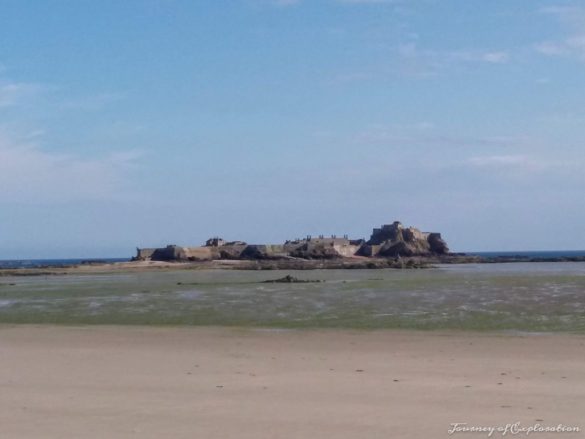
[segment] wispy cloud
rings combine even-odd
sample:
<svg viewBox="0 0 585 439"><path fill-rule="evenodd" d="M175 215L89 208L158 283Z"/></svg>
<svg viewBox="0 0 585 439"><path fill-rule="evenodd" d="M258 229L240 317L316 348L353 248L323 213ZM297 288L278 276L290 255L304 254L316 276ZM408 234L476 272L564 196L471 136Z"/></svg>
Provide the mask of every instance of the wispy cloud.
<svg viewBox="0 0 585 439"><path fill-rule="evenodd" d="M296 5L300 4L302 0L271 0L270 2L273 6L282 7L287 7Z"/></svg>
<svg viewBox="0 0 585 439"><path fill-rule="evenodd" d="M362 4L395 4L400 2L400 0L336 0L338 3L349 4L359 5Z"/></svg>
<svg viewBox="0 0 585 439"><path fill-rule="evenodd" d="M38 95L44 88L38 84L18 82L4 82L0 81L0 108L7 107L18 106L27 102L32 98Z"/></svg>
<svg viewBox="0 0 585 439"><path fill-rule="evenodd" d="M582 6L572 5L551 5L539 8L538 12L542 14L546 14L555 16L563 22L569 24L573 26L580 27L585 21L585 10Z"/></svg>
<svg viewBox="0 0 585 439"><path fill-rule="evenodd" d="M503 63L508 61L509 59L509 54L506 52L500 51L498 52L485 52L480 54L480 61L482 61L490 63Z"/></svg>
<svg viewBox="0 0 585 439"><path fill-rule="evenodd" d="M546 42L542 42L535 45L534 48L539 53L550 56L558 56L567 54L568 50L563 43L547 41Z"/></svg>
<svg viewBox="0 0 585 439"><path fill-rule="evenodd" d="M340 85L357 82L367 81L373 79L375 77L372 73L362 72L355 72L353 73L345 73L339 74L333 77L326 82L330 85Z"/></svg>
<svg viewBox="0 0 585 439"><path fill-rule="evenodd" d="M443 70L457 65L466 64L494 64L494 65L507 63L511 57L507 51L501 50L478 49L470 50L432 50L421 48L417 42L412 41L396 47L395 51L401 58L403 62L403 72L409 75L422 77L435 76Z"/></svg>
<svg viewBox="0 0 585 439"><path fill-rule="evenodd" d="M53 109L68 110L95 111L100 110L111 104L122 100L126 97L124 93L106 91L83 95L72 95L69 89L50 84L46 84L13 80L9 78L0 78L0 109L4 109L24 106L34 104L39 107L40 103ZM2 66L0 63L0 74Z"/></svg>
<svg viewBox="0 0 585 439"><path fill-rule="evenodd" d="M100 93L83 97L74 98L63 101L59 106L63 109L73 110L92 111L100 110L111 104L124 99L125 95L120 93L103 92L105 93Z"/></svg>
<svg viewBox="0 0 585 439"><path fill-rule="evenodd" d="M354 141L363 144L384 144L400 146L412 144L449 147L465 147L469 148L482 147L494 147L505 148L515 145L524 144L528 142L528 138L521 136L497 136L499 135L470 137L468 136L460 136L453 134L444 134L433 122L427 121L420 121L409 124L392 124L380 125L374 124L370 125L355 135Z"/></svg>
<svg viewBox="0 0 585 439"><path fill-rule="evenodd" d="M333 0L334 2L339 4L354 5L382 5L399 4L403 2L403 0ZM301 4L304 0L266 0L265 3L273 6L282 7L287 7Z"/></svg>
<svg viewBox="0 0 585 439"><path fill-rule="evenodd" d="M582 180L582 174L583 160L580 158L553 158L540 154L528 154L490 155L481 155L470 157L462 163L462 166L491 174L515 176L525 178L535 178L546 175L549 178L553 176L561 180L577 179Z"/></svg>
<svg viewBox="0 0 585 439"><path fill-rule="evenodd" d="M136 165L141 153L137 151L123 151L96 158L88 158L73 154L51 152L31 140L15 139L0 132L0 200L5 202L12 201L37 203L116 198L124 187L127 175Z"/></svg>
<svg viewBox="0 0 585 439"><path fill-rule="evenodd" d="M412 42L399 46L398 50L401 55L405 57L426 59L440 63L450 63L455 61L495 63L496 64L507 62L510 57L509 53L505 51L481 50L447 50L443 51L420 49L416 43Z"/></svg>
<svg viewBox="0 0 585 439"><path fill-rule="evenodd" d="M543 55L552 56L575 56L585 61L585 34L581 35L576 35L565 39L561 41L548 41L540 43L534 46L535 50Z"/></svg>
<svg viewBox="0 0 585 439"><path fill-rule="evenodd" d="M534 45L534 50L539 53L548 56L562 56L575 57L585 61L585 7L580 7L572 5L558 5L556 6L550 6L539 9L538 13L549 15L555 17L566 29L567 35L563 38L552 40L543 41Z"/></svg>
<svg viewBox="0 0 585 439"><path fill-rule="evenodd" d="M490 156L484 156L472 157L465 162L476 167L524 167L522 168L531 167L534 163L529 157L522 155L494 155Z"/></svg>

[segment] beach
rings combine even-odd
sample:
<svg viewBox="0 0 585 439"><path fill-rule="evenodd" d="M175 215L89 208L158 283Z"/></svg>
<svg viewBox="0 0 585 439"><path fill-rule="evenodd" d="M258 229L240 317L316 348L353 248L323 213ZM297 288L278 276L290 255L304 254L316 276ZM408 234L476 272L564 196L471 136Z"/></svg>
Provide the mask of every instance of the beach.
<svg viewBox="0 0 585 439"><path fill-rule="evenodd" d="M469 426L502 426L517 422L527 427L535 425L582 427L585 410L585 339L584 335L385 330L379 331L331 330L282 330L250 328L106 326L1 325L0 330L0 416L1 438L52 438L73 437L96 438L390 438L487 437L487 433L448 432L454 423L465 423ZM558 433L534 433L538 438L559 437ZM582 437L583 433L564 433L560 437Z"/></svg>
<svg viewBox="0 0 585 439"><path fill-rule="evenodd" d="M307 0L178 1L172 0L0 1L0 439L288 439L585 438L585 147L585 0L495 1Z"/></svg>

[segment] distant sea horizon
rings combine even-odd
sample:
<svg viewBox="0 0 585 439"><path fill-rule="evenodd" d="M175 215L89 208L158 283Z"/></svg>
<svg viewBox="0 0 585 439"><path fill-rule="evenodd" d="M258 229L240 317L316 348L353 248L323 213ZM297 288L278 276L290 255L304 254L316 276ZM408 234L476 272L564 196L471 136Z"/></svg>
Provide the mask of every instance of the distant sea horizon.
<svg viewBox="0 0 585 439"><path fill-rule="evenodd" d="M107 258L65 258L43 259L0 259L0 269L29 268L36 268L48 266L57 267L63 266L78 265L84 263L95 263L104 262L108 263L123 262L131 261L131 257L109 257ZM575 257L585 257L585 250L549 250L545 251L485 251L477 252L473 251L463 252L453 252L456 253L463 253L468 255L484 257L485 258L518 257L551 259Z"/></svg>
<svg viewBox="0 0 585 439"><path fill-rule="evenodd" d="M550 250L546 251L503 251L465 252L461 252L468 255L479 256L486 258L513 257L517 256L531 258L541 258L546 259L557 258L580 257L585 257L585 250Z"/></svg>
<svg viewBox="0 0 585 439"><path fill-rule="evenodd" d="M0 269L27 268L36 268L48 266L55 267L55 266L60 267L64 266L77 265L84 263L95 263L104 262L108 263L121 262L126 262L131 260L130 256L125 258L65 258L61 259L57 258L53 259L12 259L0 260Z"/></svg>

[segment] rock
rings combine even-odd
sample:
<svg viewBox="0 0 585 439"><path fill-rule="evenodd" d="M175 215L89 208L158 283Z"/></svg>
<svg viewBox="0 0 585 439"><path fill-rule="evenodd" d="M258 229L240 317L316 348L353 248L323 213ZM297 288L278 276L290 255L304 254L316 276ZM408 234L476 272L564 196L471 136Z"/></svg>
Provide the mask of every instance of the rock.
<svg viewBox="0 0 585 439"><path fill-rule="evenodd" d="M322 281L318 280L302 280L290 275L287 275L282 278L277 279L273 280L267 280L262 283L318 283Z"/></svg>
<svg viewBox="0 0 585 439"><path fill-rule="evenodd" d="M267 250L265 245L247 245L241 253L240 257L246 259L269 259Z"/></svg>
<svg viewBox="0 0 585 439"><path fill-rule="evenodd" d="M284 245L247 245L241 253L240 258L245 259L265 260L268 259L282 259L288 257L284 249Z"/></svg>
<svg viewBox="0 0 585 439"><path fill-rule="evenodd" d="M431 252L437 254L445 254L449 253L449 249L446 242L442 238L440 233L430 233L427 240L430 246Z"/></svg>
<svg viewBox="0 0 585 439"><path fill-rule="evenodd" d="M207 240L204 247L184 247L172 245L162 248L138 248L136 257L132 260L143 261L209 261L221 259L226 260L249 260L286 265L290 259L296 259L309 261L318 260L324 263L333 263L337 261L357 262L359 257L376 258L425 257L436 260L452 258L447 245L439 233L427 233L413 227L404 227L399 221L376 228L367 242L361 239L353 240L346 235L341 239L332 234L329 239L320 234L318 238L313 238L309 235L303 239L298 239L275 245L249 245L242 241L227 242L217 236ZM377 266L377 262L371 261Z"/></svg>
<svg viewBox="0 0 585 439"><path fill-rule="evenodd" d="M224 245L226 241L221 238L217 237L213 237L213 238L208 239L205 244L206 247L219 247Z"/></svg>
<svg viewBox="0 0 585 439"><path fill-rule="evenodd" d="M329 247L323 246L303 246L291 253L291 256L299 258L308 259L333 259L341 257L334 249Z"/></svg>
<svg viewBox="0 0 585 439"><path fill-rule="evenodd" d="M245 244L231 244L225 245L219 248L220 259L224 259L233 260L241 259L243 251L246 249L247 245Z"/></svg>
<svg viewBox="0 0 585 439"><path fill-rule="evenodd" d="M389 225L384 225L380 228L374 229L370 239L364 247L363 254L369 256L398 257L405 256L409 257L416 256L424 256L443 255L448 253L448 246L438 233L425 233L413 227L404 228L400 222L397 221Z"/></svg>
<svg viewBox="0 0 585 439"><path fill-rule="evenodd" d="M334 238L326 238L324 239L313 239L303 244L289 254L293 257L308 259L334 259L342 257L340 250L340 245L344 245L346 240Z"/></svg>
<svg viewBox="0 0 585 439"><path fill-rule="evenodd" d="M104 265L108 263L108 261L104 260L94 259L96 260L83 260L79 263L82 265Z"/></svg>
<svg viewBox="0 0 585 439"><path fill-rule="evenodd" d="M380 245L388 241L402 241L403 237L402 233L403 227L401 223L396 220L393 224L389 225L384 225L380 228L374 228L370 240L366 242L369 245Z"/></svg>

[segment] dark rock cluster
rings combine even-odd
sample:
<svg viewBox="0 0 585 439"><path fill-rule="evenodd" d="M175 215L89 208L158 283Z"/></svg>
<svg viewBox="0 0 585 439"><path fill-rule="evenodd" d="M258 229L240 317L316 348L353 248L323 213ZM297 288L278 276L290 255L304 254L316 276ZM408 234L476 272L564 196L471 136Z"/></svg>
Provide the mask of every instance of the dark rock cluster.
<svg viewBox="0 0 585 439"><path fill-rule="evenodd" d="M406 256L420 256L443 255L449 252L448 246L439 233L425 233L413 227L406 228L399 222L397 221L389 225L384 225L380 228L374 230L369 241L365 244L369 246L368 251L371 256L395 257Z"/></svg>

